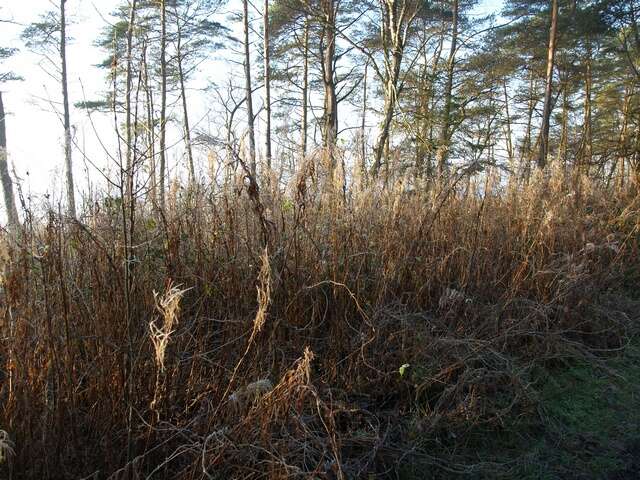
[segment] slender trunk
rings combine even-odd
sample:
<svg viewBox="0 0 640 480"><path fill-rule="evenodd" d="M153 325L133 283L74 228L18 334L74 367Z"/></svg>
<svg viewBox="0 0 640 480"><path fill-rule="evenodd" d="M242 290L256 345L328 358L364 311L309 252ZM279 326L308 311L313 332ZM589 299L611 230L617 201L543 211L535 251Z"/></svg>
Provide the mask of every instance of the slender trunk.
<svg viewBox="0 0 640 480"><path fill-rule="evenodd" d="M270 45L269 22L269 0L264 0L264 30L263 34L264 42L264 71L265 93L265 113L266 117L265 134L265 155L267 167L270 171L272 165L271 140L271 99L270 76Z"/></svg>
<svg viewBox="0 0 640 480"><path fill-rule="evenodd" d="M309 79L309 20L308 16L305 20L304 30L303 63L303 78L302 97L301 142L302 159L306 158L307 148L308 126L308 101Z"/></svg>
<svg viewBox="0 0 640 480"><path fill-rule="evenodd" d="M426 73L427 67L426 62L419 70L416 94L414 100L414 106L416 125L415 145L414 174L416 178L420 177L423 171L425 154L424 150L425 129L424 127L427 110L425 103L426 93L427 89L426 84Z"/></svg>
<svg viewBox="0 0 640 480"><path fill-rule="evenodd" d="M129 188L132 183L133 171L133 129L132 125L131 96L133 86L132 82L133 42L133 32L137 5L137 1L134 0L130 8L129 26L127 32L126 74L125 97L125 120L126 158L125 167L121 181L126 185L125 190L125 198L122 199L123 203L128 202L132 202L133 191Z"/></svg>
<svg viewBox="0 0 640 480"><path fill-rule="evenodd" d="M383 155L385 159L384 167L384 183L386 186L390 177L391 168L390 147L391 135L387 135L384 147Z"/></svg>
<svg viewBox="0 0 640 480"><path fill-rule="evenodd" d="M382 159L388 150L391 122L392 122L395 108L395 94L390 92L396 89L387 84L384 89L385 91L385 99L383 113L383 117L380 129L374 150L374 164L372 170L372 176L376 178L382 165Z"/></svg>
<svg viewBox="0 0 640 480"><path fill-rule="evenodd" d="M636 131L635 136L635 142L633 158L633 165L629 165L629 176L632 178L637 192L640 193L640 132Z"/></svg>
<svg viewBox="0 0 640 480"><path fill-rule="evenodd" d="M322 76L324 93L323 124L322 132L323 136L323 145L327 152L329 159L329 167L332 175L335 167L335 149L337 137L338 119L336 86L335 79L335 57L336 47L335 42L336 0L321 0L322 13L324 17L321 37L320 42L320 49L322 60Z"/></svg>
<svg viewBox="0 0 640 480"><path fill-rule="evenodd" d="M60 0L60 28L61 26L60 38L61 76L63 103L64 141L66 183L67 203L67 213L71 218L76 218L75 192L74 185L72 165L72 155L71 134L70 113L68 89L66 52L66 0Z"/></svg>
<svg viewBox="0 0 640 480"><path fill-rule="evenodd" d="M438 175L442 176L445 170L449 154L451 134L451 117L452 99L453 81L455 65L455 58L457 50L459 10L459 4L458 0L453 0L452 25L452 29L450 49L447 64L446 80L444 96L444 105L443 120L438 157Z"/></svg>
<svg viewBox="0 0 640 480"><path fill-rule="evenodd" d="M160 42L160 64L161 86L161 100L160 123L160 146L159 159L160 163L159 168L159 183L160 207L163 212L165 211L165 192L166 172L167 168L166 163L166 128L167 88L166 50L166 0L160 0L161 33Z"/></svg>
<svg viewBox="0 0 640 480"><path fill-rule="evenodd" d="M630 173L629 171L630 176L633 175L633 181L638 192L640 192L640 128L636 128L635 137L635 141L633 159L633 165L630 165Z"/></svg>
<svg viewBox="0 0 640 480"><path fill-rule="evenodd" d="M558 0L551 0L551 21L547 59L546 78L544 104L539 146L539 153L537 161L537 167L543 170L547 162L549 133L550 127L550 120L552 105L553 75L556 46L557 28L558 6Z"/></svg>
<svg viewBox="0 0 640 480"><path fill-rule="evenodd" d="M638 24L637 11L633 1L629 1L630 6L629 11L630 28L633 35L633 39L636 52L640 51L640 30ZM626 55L636 76L640 78L640 73L633 59L632 55ZM626 40L625 43L625 50L626 48Z"/></svg>
<svg viewBox="0 0 640 480"><path fill-rule="evenodd" d="M510 167L513 169L515 161L512 137L511 119L509 107L509 98L507 88L507 84L506 79L503 79L503 89L505 109L506 121L505 130L506 128L506 144L509 163Z"/></svg>
<svg viewBox="0 0 640 480"><path fill-rule="evenodd" d="M186 94L185 82L183 68L182 43L182 34L179 16L176 7L177 39L177 58L178 72L182 102L185 142L186 147L190 182L192 184L196 181L191 137L188 110L188 106Z"/></svg>
<svg viewBox="0 0 640 480"><path fill-rule="evenodd" d="M367 60L364 70L363 89L362 109L361 116L360 134L361 152L360 151L361 159L361 172L363 183L366 183L367 177L366 145L366 117L367 107L368 71L369 61Z"/></svg>
<svg viewBox="0 0 640 480"><path fill-rule="evenodd" d="M0 90L0 179L2 184L5 206L7 214L8 222L10 229L14 230L19 224L19 219L17 211L13 189L13 183L9 172L8 163L7 146L5 113L2 96L2 92Z"/></svg>
<svg viewBox="0 0 640 480"><path fill-rule="evenodd" d="M617 149L618 153L617 163L620 169L619 176L620 179L619 184L620 189L624 188L625 172L625 164L628 154L627 142L628 142L629 113L631 105L631 101L633 94L633 86L631 86L626 88L623 104L622 117L622 123L619 136Z"/></svg>
<svg viewBox="0 0 640 480"><path fill-rule="evenodd" d="M254 117L252 98L252 88L251 73L250 56L249 33L249 23L248 0L243 0L243 22L244 44L245 91L247 108L247 115L249 143L249 161L251 174L255 178L257 173L256 164L255 138Z"/></svg>
<svg viewBox="0 0 640 480"><path fill-rule="evenodd" d="M431 69L427 68L427 60L425 55L425 61L424 76L420 83L425 85L425 93L424 98L420 97L423 113L420 119L421 137L419 156L415 164L420 166L418 170L422 176L423 170L428 179L432 179L434 170L433 165L434 125L434 113L436 110L435 83L442 53L444 42L445 32L444 21L437 47L431 61Z"/></svg>
<svg viewBox="0 0 640 480"><path fill-rule="evenodd" d="M567 160L568 142L569 99L568 95L569 95L567 83L569 81L565 78L562 96L563 96L563 101L562 112L561 123L562 121L560 143L558 148L557 157L558 163L562 162L564 166Z"/></svg>
<svg viewBox="0 0 640 480"><path fill-rule="evenodd" d="M127 349L125 359L125 384L123 400L127 413L127 465L129 465L133 455L133 405L132 401L133 395L133 315L131 299L131 289L133 282L131 267L131 240L127 226L127 205L132 213L134 207L133 176L134 151L132 143L133 134L132 129L132 114L131 109L133 33L136 18L137 0L132 0L128 24L127 35L125 111L126 117L125 123L126 133L126 168L123 173L121 167L121 180L120 187L123 197L121 203L123 241L124 245L124 287L125 321L127 336ZM116 99L114 90L114 104ZM133 228L132 224L128 227Z"/></svg>
<svg viewBox="0 0 640 480"><path fill-rule="evenodd" d="M521 148L520 157L522 175L525 179L529 177L530 169L531 145L531 138L533 115L536 103L534 74L533 69L530 69L528 97L527 122Z"/></svg>
<svg viewBox="0 0 640 480"><path fill-rule="evenodd" d="M143 59L144 87L146 99L146 104L147 144L147 154L150 161L149 167L150 173L150 193L153 206L157 201L157 185L155 149L155 118L153 108L154 103L153 98L153 92L149 80L149 75L147 59L147 46L143 47Z"/></svg>
<svg viewBox="0 0 640 480"><path fill-rule="evenodd" d="M585 73L585 87L584 110L583 131L582 150L582 154L580 159L581 163L586 169L588 171L592 162L592 76L592 54L590 41L587 39L587 53Z"/></svg>
<svg viewBox="0 0 640 480"><path fill-rule="evenodd" d="M384 95L384 109L383 118L374 150L374 162L373 173L376 177L381 165L384 146L389 143L390 129L398 99L399 78L405 43L404 32L411 20L406 20L406 4L397 0L388 0L381 2L382 14L382 41L384 54L385 68Z"/></svg>

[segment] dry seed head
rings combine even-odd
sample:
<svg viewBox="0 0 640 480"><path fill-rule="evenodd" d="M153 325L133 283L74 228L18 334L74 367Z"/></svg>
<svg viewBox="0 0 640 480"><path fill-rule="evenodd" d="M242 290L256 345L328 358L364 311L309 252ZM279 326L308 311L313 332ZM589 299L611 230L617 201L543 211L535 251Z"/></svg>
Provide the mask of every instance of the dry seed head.
<svg viewBox="0 0 640 480"><path fill-rule="evenodd" d="M268 252L267 248L265 248L261 257L261 269L258 278L259 285L257 289L258 310L255 317L252 338L253 339L257 333L261 331L266 321L267 312L271 299L271 272Z"/></svg>
<svg viewBox="0 0 640 480"><path fill-rule="evenodd" d="M178 318L180 310L180 302L183 296L189 289L181 289L176 286L169 285L165 293L161 296L154 290L154 299L156 308L160 313L163 320L162 325L158 326L155 319L149 323L150 335L151 340L154 346L156 363L160 370L164 372L164 360L166 348L170 337L174 330L174 326L178 324Z"/></svg>

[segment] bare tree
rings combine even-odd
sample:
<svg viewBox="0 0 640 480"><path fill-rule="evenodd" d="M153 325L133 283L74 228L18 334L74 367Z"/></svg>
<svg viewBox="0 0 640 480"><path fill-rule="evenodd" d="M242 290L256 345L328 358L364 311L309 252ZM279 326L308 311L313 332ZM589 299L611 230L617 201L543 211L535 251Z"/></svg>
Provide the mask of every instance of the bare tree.
<svg viewBox="0 0 640 480"><path fill-rule="evenodd" d="M360 130L360 144L361 150L360 154L361 158L361 175L366 182L367 174L366 147L366 125L368 85L368 73L369 61L367 61L364 68L363 80L362 104Z"/></svg>
<svg viewBox="0 0 640 480"><path fill-rule="evenodd" d="M267 166L270 170L272 161L271 144L271 100L270 69L270 46L269 23L269 0L264 0L264 10L263 14L264 26L263 38L264 42L264 71L265 93L265 113L266 117L265 136L265 154Z"/></svg>
<svg viewBox="0 0 640 480"><path fill-rule="evenodd" d="M67 211L68 215L74 218L76 217L75 192L74 185L72 159L72 153L71 130L67 71L66 48L66 0L60 0L60 46L61 70L61 78L63 101L64 146L65 158L66 185L67 199Z"/></svg>
<svg viewBox="0 0 640 480"><path fill-rule="evenodd" d="M178 70L178 79L180 86L180 94L182 101L184 128L185 141L187 153L188 165L190 181L195 182L195 171L190 126L185 84L185 74L183 64L183 48L182 44L183 38L181 21L176 5L175 12L177 31L176 59Z"/></svg>
<svg viewBox="0 0 640 480"><path fill-rule="evenodd" d="M0 92L0 177L2 185L6 211L10 228L15 228L19 223L19 219L16 207L13 189L13 185L11 177L9 173L7 157L7 148L6 129L4 105L1 90Z"/></svg>
<svg viewBox="0 0 640 480"><path fill-rule="evenodd" d="M47 73L60 82L62 97L62 108L61 119L64 131L64 152L65 182L67 202L67 214L71 217L76 218L75 194L72 159L72 141L68 82L67 59L67 15L66 8L67 0L59 0L57 11L52 10L45 13L40 20L27 26L21 35L27 46L35 49L44 56L51 69L47 69Z"/></svg>
<svg viewBox="0 0 640 480"><path fill-rule="evenodd" d="M132 405L133 391L133 349L134 327L131 297L133 281L132 258L132 246L135 219L134 182L135 167L134 128L137 122L137 118L132 118L133 60L133 39L138 5L136 0L131 0L126 37L126 89L125 93L126 137L126 163L124 172L120 169L121 180L119 185L122 197L121 207L122 221L122 230L124 242L124 297L126 309L126 315L125 320L127 332L126 377L126 393L123 398L124 403L127 409L127 464L131 458L133 453L132 431L133 425L133 409ZM161 189L161 202L164 198L164 193ZM114 106L116 100L114 91ZM126 186L122 185L126 182Z"/></svg>
<svg viewBox="0 0 640 480"><path fill-rule="evenodd" d="M309 37L310 23L309 16L305 15L303 46L303 75L302 98L301 138L301 147L302 157L304 158L307 152L308 130L308 109L309 87Z"/></svg>
<svg viewBox="0 0 640 480"><path fill-rule="evenodd" d="M164 212L165 206L165 193L166 171L166 128L167 88L167 74L166 51L167 40L166 27L166 0L160 0L160 16L161 26L160 49L160 64L161 86L160 134L159 145L160 150L159 181L160 206Z"/></svg>
<svg viewBox="0 0 640 480"><path fill-rule="evenodd" d="M249 138L249 163L251 174L255 179L256 173L256 162L255 139L254 117L252 97L252 88L251 73L250 56L249 33L249 23L248 0L243 0L243 24L244 46L244 59L245 81L245 89L247 109L248 134Z"/></svg>

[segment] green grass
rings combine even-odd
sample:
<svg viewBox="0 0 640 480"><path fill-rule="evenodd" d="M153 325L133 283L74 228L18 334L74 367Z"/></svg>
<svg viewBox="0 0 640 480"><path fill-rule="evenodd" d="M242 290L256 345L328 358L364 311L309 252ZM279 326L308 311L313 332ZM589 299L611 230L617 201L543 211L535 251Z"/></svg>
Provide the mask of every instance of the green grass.
<svg viewBox="0 0 640 480"><path fill-rule="evenodd" d="M622 355L603 361L604 368L586 361L577 363L558 375L550 375L542 391L541 401L545 430L545 441L541 452L553 460L549 467L549 478L608 478L627 469L629 461L627 451L640 440L640 347L637 342L627 348Z"/></svg>
<svg viewBox="0 0 640 480"><path fill-rule="evenodd" d="M619 355L603 359L574 361L566 366L537 372L534 376L537 380L539 395L536 411L508 420L503 428L492 430L478 426L450 443L441 457L451 456L452 462L469 467L465 473L455 473L439 468L431 469L408 464L401 468L403 480L446 478L508 478L528 480L601 479L608 480L637 478L637 467L640 457L640 340L636 340Z"/></svg>
<svg viewBox="0 0 640 480"><path fill-rule="evenodd" d="M518 428L509 430L501 442L514 445L519 467L512 472L513 478L548 479L587 478L608 479L627 471L630 467L629 449L640 440L640 346L636 340L622 355L595 362L585 360L577 361L561 371L548 372L540 392L539 407L539 423L524 423L518 436Z"/></svg>

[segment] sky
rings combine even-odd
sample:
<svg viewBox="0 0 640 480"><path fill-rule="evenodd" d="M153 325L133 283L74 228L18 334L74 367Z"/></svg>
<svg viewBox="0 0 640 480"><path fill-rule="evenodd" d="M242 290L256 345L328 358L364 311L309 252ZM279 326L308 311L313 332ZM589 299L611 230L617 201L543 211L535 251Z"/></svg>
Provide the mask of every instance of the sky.
<svg viewBox="0 0 640 480"><path fill-rule="evenodd" d="M19 38L25 25L38 19L39 15L56 6L49 0L0 0L0 18L16 23L0 23L0 46L20 48L20 52L3 64L3 70L11 70L23 77L25 81L9 83L1 86L5 105L9 161L14 170L25 197L30 198L37 204L46 196L54 205L63 198L63 129L59 114L61 94L59 85L50 75L51 67L41 55L29 51ZM71 103L100 97L107 87L105 71L95 67L107 54L93 44L99 33L112 19L109 15L122 0L68 0L67 5L69 25L68 66ZM112 120L105 116L93 115L90 119L86 112L73 108L71 114L75 145L73 156L77 196L101 186L99 169L107 170L114 167L107 158L115 149ZM206 128L215 113L207 100L200 95L191 95L190 112L192 127ZM219 80L231 73L232 64L218 62L210 71L201 71L192 87L203 86L212 80ZM482 0L475 14L482 14L500 11L501 0ZM169 155L168 164L175 166L184 162L182 148L174 148ZM196 152L196 163L203 167L206 152ZM240 6L239 0L231 0L225 8L228 11ZM177 137L168 139L168 145L181 143ZM0 206L0 222L4 219L4 206ZM169 108L178 109L180 105L176 104Z"/></svg>
<svg viewBox="0 0 640 480"><path fill-rule="evenodd" d="M19 48L19 52L3 64L3 71L10 70L20 75L25 81L7 83L2 86L6 115L8 158L24 191L25 196L29 195L36 201L46 195L55 203L63 197L63 129L60 114L62 97L59 83L49 75L52 69L47 59L24 46L20 38L24 25L37 20L40 14L55 6L48 0L0 0L0 18L10 20L16 24L0 24L0 45ZM106 52L94 45L97 36L112 19L109 15L119 2L115 0L69 0L67 4L69 25L68 34L71 38L67 50L70 103L101 98L108 88L105 71L94 66L108 56ZM73 156L77 195L89 191L87 180L91 179L93 187L101 184L98 168L114 168L108 158L115 150L112 119L105 115L93 114L90 119L87 112L72 107L71 116L75 146ZM203 109L194 108L193 119L195 126L202 121ZM169 138L168 145L176 140Z"/></svg>

